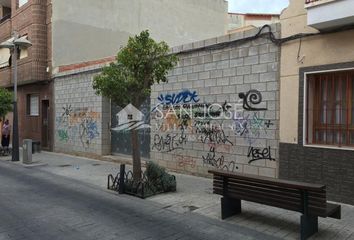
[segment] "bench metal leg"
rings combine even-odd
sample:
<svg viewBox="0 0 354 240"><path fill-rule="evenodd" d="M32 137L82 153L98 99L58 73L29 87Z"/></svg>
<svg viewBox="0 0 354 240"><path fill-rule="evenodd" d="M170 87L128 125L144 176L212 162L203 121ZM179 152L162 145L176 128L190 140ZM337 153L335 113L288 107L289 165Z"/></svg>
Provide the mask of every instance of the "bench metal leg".
<svg viewBox="0 0 354 240"><path fill-rule="evenodd" d="M318 217L316 216L302 215L301 218L301 240L304 240L310 237L314 234L318 232Z"/></svg>
<svg viewBox="0 0 354 240"><path fill-rule="evenodd" d="M233 199L225 197L222 197L221 200L221 218L224 219L225 219L234 215L241 213L241 200L237 199Z"/></svg>

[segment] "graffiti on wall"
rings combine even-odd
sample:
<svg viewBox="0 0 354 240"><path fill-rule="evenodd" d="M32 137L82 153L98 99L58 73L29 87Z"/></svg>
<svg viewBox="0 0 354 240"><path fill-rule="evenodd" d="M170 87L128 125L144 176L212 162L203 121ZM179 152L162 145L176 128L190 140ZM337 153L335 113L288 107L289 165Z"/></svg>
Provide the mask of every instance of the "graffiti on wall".
<svg viewBox="0 0 354 240"><path fill-rule="evenodd" d="M69 105L70 104L65 104L67 105L63 107L63 111L64 111L62 115L62 117L69 116L71 116L71 114L73 111L71 104Z"/></svg>
<svg viewBox="0 0 354 240"><path fill-rule="evenodd" d="M216 152L214 147L211 147L209 151L210 152L207 152L205 156L202 156L203 164L204 165L213 167L217 169L229 171L233 172L238 169L235 162L233 161L225 161L225 159L223 155L216 156Z"/></svg>
<svg viewBox="0 0 354 240"><path fill-rule="evenodd" d="M239 98L243 100L243 109L247 111L264 111L268 109L266 108L258 108L254 106L262 103L262 94L257 90L253 90L255 89L251 90L246 93L239 93Z"/></svg>
<svg viewBox="0 0 354 240"><path fill-rule="evenodd" d="M267 120L262 117L261 117L259 112L247 113L249 112L243 112L241 113L237 113L235 117L234 122L235 124L233 128L235 132L236 136L241 137L250 145L254 144L256 140L260 137L262 132L266 135L270 128L270 127L274 125L271 120Z"/></svg>
<svg viewBox="0 0 354 240"><path fill-rule="evenodd" d="M190 156L174 155L173 158L177 163L178 168L183 168L187 167L194 168L196 167L197 161L191 157Z"/></svg>
<svg viewBox="0 0 354 240"><path fill-rule="evenodd" d="M156 125L152 127L157 131L162 132L172 131L170 130L176 131L180 129L188 130L191 131L192 129L192 121L191 117L187 114L167 114L165 110L164 112L165 116L162 120L156 121Z"/></svg>
<svg viewBox="0 0 354 240"><path fill-rule="evenodd" d="M247 157L250 158L249 163L250 164L253 162L261 160L264 160L275 161L271 154L271 148L269 147L265 148L261 148L251 147L250 145Z"/></svg>
<svg viewBox="0 0 354 240"><path fill-rule="evenodd" d="M182 151L187 143L187 138L186 134L182 131L181 133L162 135L156 133L153 139L152 147L153 151L154 149L160 152L168 153L178 149L182 149Z"/></svg>
<svg viewBox="0 0 354 240"><path fill-rule="evenodd" d="M214 125L202 124L204 125L199 125L196 130L196 133L200 135L200 139L202 143L206 143L223 144L228 144L233 145L233 144L226 135L224 131L220 126Z"/></svg>
<svg viewBox="0 0 354 240"><path fill-rule="evenodd" d="M232 156L237 147L234 136L243 138L249 147L248 152L240 151L249 159L248 164L262 160L275 161L270 147L261 146L257 146L256 142L261 138L266 138L270 131L274 131L274 121L265 118L267 109L262 101L262 94L257 90L251 90L247 92L238 94L242 104L238 103L233 106L226 101L220 104L201 103L198 93L192 90L184 90L177 93L160 94L158 98L159 105L164 107L162 110L156 109L161 117L157 122L156 128L153 128L156 133L153 139L152 149L162 153L175 153L178 149L178 155L173 155L173 161L176 161L178 168L194 168L198 163L197 159L190 156L180 154L186 150L189 150L193 143L198 143L198 148L209 149L200 156L203 166L230 171L238 171L238 166ZM235 112L232 110L235 106Z"/></svg>
<svg viewBox="0 0 354 240"><path fill-rule="evenodd" d="M56 132L58 132L59 140L62 142L67 142L69 140L69 136L67 130L61 129L60 129Z"/></svg>
<svg viewBox="0 0 354 240"><path fill-rule="evenodd" d="M100 117L99 113L91 111L87 108L79 108L73 109L71 105L66 105L63 109L63 113L58 117L56 119L56 124L57 134L59 141L67 143L69 142L74 144L76 141L80 141L83 147L88 148L91 144L95 138L96 138L100 135L97 122Z"/></svg>
<svg viewBox="0 0 354 240"><path fill-rule="evenodd" d="M97 121L91 117L86 117L82 118L79 128L80 140L83 146L87 148L88 147L89 147L91 143L95 138L99 136L98 128L97 125Z"/></svg>
<svg viewBox="0 0 354 240"><path fill-rule="evenodd" d="M182 92L176 93L168 94L170 93L165 94L161 94L158 98L160 104L165 105L173 105L182 104L197 103L199 102L199 98L197 93L196 91L184 90Z"/></svg>

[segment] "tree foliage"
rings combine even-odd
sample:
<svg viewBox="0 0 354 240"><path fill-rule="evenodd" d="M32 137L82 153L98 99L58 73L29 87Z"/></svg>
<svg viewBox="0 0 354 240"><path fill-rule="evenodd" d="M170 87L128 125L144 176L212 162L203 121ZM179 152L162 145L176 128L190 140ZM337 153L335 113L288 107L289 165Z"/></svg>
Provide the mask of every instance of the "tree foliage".
<svg viewBox="0 0 354 240"><path fill-rule="evenodd" d="M119 51L116 58L116 62L112 63L108 66L103 68L103 72L95 77L93 83L93 87L97 94L110 98L112 102L119 106L124 107L130 103L138 109L151 93L151 86L156 83L167 82L167 72L173 68L177 61L177 57L173 54L169 54L169 46L164 42L156 43L150 36L147 30L134 37L130 37L126 46ZM138 136L137 129L131 131L132 142L133 174L134 180L139 180L141 177L141 163Z"/></svg>
<svg viewBox="0 0 354 240"><path fill-rule="evenodd" d="M0 118L4 118L5 117L7 113L12 111L13 95L11 92L6 89L2 88L0 88Z"/></svg>
<svg viewBox="0 0 354 240"><path fill-rule="evenodd" d="M168 45L164 42L156 43L150 36L150 35L147 29L134 37L130 37L127 45L118 52L116 59L117 61L104 68L101 74L95 77L93 84L93 87L98 95L102 95L111 99L116 104L123 107L130 103L139 108L140 106L150 94L151 90L151 86L155 83L166 82L167 80L166 76L169 70L173 68L177 61L177 56L168 53L169 49Z"/></svg>

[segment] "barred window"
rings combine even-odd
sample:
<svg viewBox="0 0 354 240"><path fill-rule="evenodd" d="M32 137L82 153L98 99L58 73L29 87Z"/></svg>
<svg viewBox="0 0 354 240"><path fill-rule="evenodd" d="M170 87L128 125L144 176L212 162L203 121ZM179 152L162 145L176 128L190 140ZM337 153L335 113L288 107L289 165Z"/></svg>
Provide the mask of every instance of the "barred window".
<svg viewBox="0 0 354 240"><path fill-rule="evenodd" d="M354 91L354 71L341 71L339 72L334 72L314 74L307 75L307 86L306 127L306 143L308 144L329 145L339 147L354 147L354 99L353 95Z"/></svg>
<svg viewBox="0 0 354 240"><path fill-rule="evenodd" d="M32 116L39 116L39 95L35 94L30 94L28 95L27 96L27 115Z"/></svg>

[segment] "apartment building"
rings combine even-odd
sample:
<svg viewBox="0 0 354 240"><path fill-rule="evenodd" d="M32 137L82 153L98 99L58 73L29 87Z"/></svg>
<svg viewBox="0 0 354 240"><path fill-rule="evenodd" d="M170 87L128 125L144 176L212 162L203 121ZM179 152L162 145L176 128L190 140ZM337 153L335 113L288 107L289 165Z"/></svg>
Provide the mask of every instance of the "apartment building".
<svg viewBox="0 0 354 240"><path fill-rule="evenodd" d="M354 36L354 2L350 0L291 0L289 6L280 16L283 37L298 36L294 40L283 44L281 48L280 97L280 149L279 172L280 178L290 179L325 184L331 200L353 204L354 186L354 156L353 152L354 142L354 46L353 40Z"/></svg>
<svg viewBox="0 0 354 240"><path fill-rule="evenodd" d="M237 31L249 29L257 27L262 27L263 25L270 24L278 23L280 21L279 18L280 14L276 14L254 13L228 13L228 32L230 33L237 32Z"/></svg>
<svg viewBox="0 0 354 240"><path fill-rule="evenodd" d="M49 119L52 112L52 85L50 78L49 66L51 65L51 47L50 40L51 26L50 22L51 16L50 3L46 1L18 0L2 0L0 3L0 41L2 42L11 39L14 32L16 32L21 36L26 36L34 45L26 50L20 49L18 65L18 101L20 141L25 138L30 138L41 141L42 148L50 149L52 141L52 135L51 130L53 126ZM0 49L0 87L10 88L13 86L12 77L11 58L9 49Z"/></svg>
<svg viewBox="0 0 354 240"><path fill-rule="evenodd" d="M172 46L195 41L223 34L227 31L227 2L223 0L192 0L168 1L162 2L158 0L109 0L105 1L87 0L0 0L0 42L11 39L13 32L17 32L21 36L26 36L34 45L28 49L20 51L18 75L19 81L18 97L20 140L27 138L40 141L43 148L50 150L54 149L54 127L56 123L54 112L64 111L63 106L56 110L54 104L55 98L54 79L56 74L77 67L76 63L88 62L98 59L112 59L121 46L125 44L129 36L136 34L145 29L149 29L153 37L159 41L163 40ZM9 49L0 49L0 86L12 89L13 84ZM81 105L72 110L85 115L97 103L92 102L91 106L86 109ZM73 104L70 100L64 104L69 106ZM69 87L64 84L64 93ZM87 130L80 128L77 133Z"/></svg>

